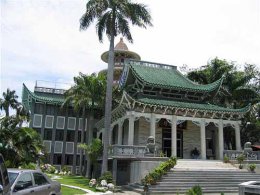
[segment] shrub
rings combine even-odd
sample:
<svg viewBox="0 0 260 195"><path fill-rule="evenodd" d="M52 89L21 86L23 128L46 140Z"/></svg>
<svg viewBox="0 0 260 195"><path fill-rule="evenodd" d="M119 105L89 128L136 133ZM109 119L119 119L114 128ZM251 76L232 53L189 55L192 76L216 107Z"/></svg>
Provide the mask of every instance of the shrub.
<svg viewBox="0 0 260 195"><path fill-rule="evenodd" d="M223 159L224 163L228 163L229 162L229 158L226 154Z"/></svg>
<svg viewBox="0 0 260 195"><path fill-rule="evenodd" d="M186 194L189 195L202 195L202 190L200 186L199 185L195 185L197 186L194 186L190 189L188 190Z"/></svg>
<svg viewBox="0 0 260 195"><path fill-rule="evenodd" d="M69 169L65 164L64 167L63 165L61 169L62 171L63 172L68 172L69 170Z"/></svg>
<svg viewBox="0 0 260 195"><path fill-rule="evenodd" d="M248 167L250 170L251 171L253 172L256 168L256 164L249 164Z"/></svg>
<svg viewBox="0 0 260 195"><path fill-rule="evenodd" d="M42 164L44 165L40 165L42 166L40 167L42 171L42 172L51 173L49 174L54 174L56 170L57 169L53 166L49 164Z"/></svg>
<svg viewBox="0 0 260 195"><path fill-rule="evenodd" d="M36 168L36 164L34 163L27 163L29 164L23 163L20 167L20 168L25 169L31 169L35 170Z"/></svg>
<svg viewBox="0 0 260 195"><path fill-rule="evenodd" d="M239 169L243 169L243 165L242 164L245 159L245 155L244 154L240 154L237 156L237 160L239 164Z"/></svg>
<svg viewBox="0 0 260 195"><path fill-rule="evenodd" d="M177 159L174 157L172 157L168 160L162 163L151 172L147 175L146 175L144 179L141 180L141 181L143 185L150 184L156 184L157 181L160 180L163 175L167 173L167 171L168 171L176 165L176 163Z"/></svg>
<svg viewBox="0 0 260 195"><path fill-rule="evenodd" d="M106 180L108 184L109 183L113 183L113 177L111 172L108 171L104 173L103 174L102 176L98 178L98 182L99 184L102 180Z"/></svg>

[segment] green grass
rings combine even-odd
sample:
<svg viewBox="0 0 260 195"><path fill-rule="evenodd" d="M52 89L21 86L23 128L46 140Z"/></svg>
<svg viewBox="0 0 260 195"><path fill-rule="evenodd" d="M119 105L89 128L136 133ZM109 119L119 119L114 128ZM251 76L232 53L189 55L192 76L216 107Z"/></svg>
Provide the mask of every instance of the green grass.
<svg viewBox="0 0 260 195"><path fill-rule="evenodd" d="M82 176L68 175L62 176L64 175L56 175L59 176L60 178L61 179L56 179L56 181L60 182L62 184L70 185L80 187L86 189L88 189L95 192L97 190L94 188L89 187L89 179L86 178ZM55 175L48 175L50 178Z"/></svg>
<svg viewBox="0 0 260 195"><path fill-rule="evenodd" d="M70 195L81 194L85 194L87 193L81 190L71 188L63 186L61 186L61 189L62 195Z"/></svg>

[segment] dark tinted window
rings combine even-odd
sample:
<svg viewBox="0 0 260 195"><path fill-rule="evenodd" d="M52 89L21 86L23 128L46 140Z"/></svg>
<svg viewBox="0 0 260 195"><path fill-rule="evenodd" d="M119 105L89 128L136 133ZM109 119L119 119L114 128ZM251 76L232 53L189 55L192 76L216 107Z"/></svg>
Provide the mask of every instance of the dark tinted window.
<svg viewBox="0 0 260 195"><path fill-rule="evenodd" d="M52 140L52 130L50 129L44 129L44 140Z"/></svg>
<svg viewBox="0 0 260 195"><path fill-rule="evenodd" d="M33 173L34 178L35 182L35 185L42 186L40 185L45 185L49 183L45 177L40 173Z"/></svg>
<svg viewBox="0 0 260 195"><path fill-rule="evenodd" d="M31 173L22 173L19 177L14 188L15 193L17 191L23 190L29 188L33 186L32 182L32 178Z"/></svg>
<svg viewBox="0 0 260 195"><path fill-rule="evenodd" d="M17 177L18 175L18 173L8 172L9 179L11 184L13 184L13 183Z"/></svg>
<svg viewBox="0 0 260 195"><path fill-rule="evenodd" d="M56 134L55 139L57 141L63 141L64 131L65 130L56 130Z"/></svg>
<svg viewBox="0 0 260 195"><path fill-rule="evenodd" d="M75 131L68 130L67 133L67 137L66 141L70 142L74 142L75 136Z"/></svg>

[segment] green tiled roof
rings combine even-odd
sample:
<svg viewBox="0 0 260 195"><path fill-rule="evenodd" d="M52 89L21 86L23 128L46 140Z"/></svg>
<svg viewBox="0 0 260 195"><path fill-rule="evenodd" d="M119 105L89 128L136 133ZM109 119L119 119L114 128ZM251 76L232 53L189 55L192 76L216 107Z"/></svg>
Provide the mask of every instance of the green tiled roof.
<svg viewBox="0 0 260 195"><path fill-rule="evenodd" d="M204 104L192 103L182 102L167 100L162 100L147 98L139 98L141 99L137 99L137 101L146 104L160 106L164 106L177 108L186 109L191 109L203 111L207 111L227 113L244 113L248 111L250 107L250 105L240 109L236 109L226 108L211 104Z"/></svg>
<svg viewBox="0 0 260 195"><path fill-rule="evenodd" d="M59 97L56 95L51 96L53 95L51 94L43 93L40 95L38 95L33 92L31 92L23 83L23 89L22 100L25 105L29 100L29 98L31 98L41 102L56 104L61 105L64 101L65 100L63 96Z"/></svg>
<svg viewBox="0 0 260 195"><path fill-rule="evenodd" d="M159 64L156 67L156 64L152 63L153 65L152 66L146 65L147 63L138 62L132 61L130 61L129 65L130 71L131 69L134 76L135 76L143 82L149 85L166 88L179 89L180 89L197 92L210 92L216 90L218 90L222 83L223 78L220 79L210 84L204 85L202 85L195 83L187 78L179 72L176 68L176 67L167 66L163 66Z"/></svg>

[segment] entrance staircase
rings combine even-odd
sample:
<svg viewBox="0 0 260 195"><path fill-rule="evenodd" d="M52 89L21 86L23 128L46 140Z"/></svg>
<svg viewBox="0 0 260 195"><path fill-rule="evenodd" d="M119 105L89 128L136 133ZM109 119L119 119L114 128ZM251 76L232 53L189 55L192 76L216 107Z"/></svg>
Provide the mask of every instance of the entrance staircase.
<svg viewBox="0 0 260 195"><path fill-rule="evenodd" d="M173 195L180 194L185 194L192 186L198 185L202 188L203 194L216 194L220 195L222 191L225 195L230 194L234 195L238 193L238 184L248 181L260 181L260 174L252 173L245 170L240 170L230 164L226 164L220 161L212 160L178 160L177 166L170 171L164 176L163 176L161 181L156 184L157 185L150 186L150 194L169 194Z"/></svg>

